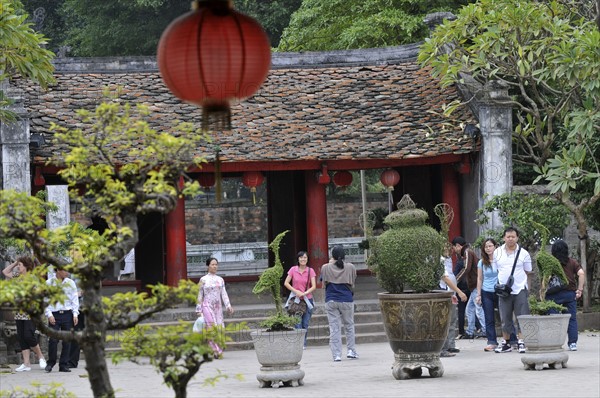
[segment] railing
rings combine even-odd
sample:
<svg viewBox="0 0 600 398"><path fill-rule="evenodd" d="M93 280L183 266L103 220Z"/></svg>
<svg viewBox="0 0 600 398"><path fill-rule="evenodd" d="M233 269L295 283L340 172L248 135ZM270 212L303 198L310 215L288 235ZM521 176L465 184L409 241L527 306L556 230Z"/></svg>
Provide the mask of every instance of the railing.
<svg viewBox="0 0 600 398"><path fill-rule="evenodd" d="M206 273L206 267L205 262L207 258L212 257L216 258L219 262L219 275L224 276L259 275L262 271L268 267L268 246L267 242L250 242L248 243L218 244L204 245L188 245L186 249L187 251L187 263L188 277L194 278L198 278L202 276ZM348 237L350 238L338 238L329 240L329 249L337 245L342 245L346 252L346 261L352 262L356 266L358 270L366 268L365 259L363 252L357 245L364 239L362 238Z"/></svg>

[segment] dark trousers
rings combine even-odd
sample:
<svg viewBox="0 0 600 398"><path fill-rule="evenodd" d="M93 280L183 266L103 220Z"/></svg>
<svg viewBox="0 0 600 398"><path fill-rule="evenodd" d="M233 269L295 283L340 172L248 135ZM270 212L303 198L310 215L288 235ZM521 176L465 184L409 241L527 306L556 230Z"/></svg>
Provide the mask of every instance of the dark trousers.
<svg viewBox="0 0 600 398"><path fill-rule="evenodd" d="M576 312L577 314L577 309L576 292L571 290L563 290L553 294L547 294L545 298L548 300L551 300L566 307L566 311L563 311L563 313L569 313L571 316L568 326L568 344L577 343L578 339L578 330ZM549 313L559 313L553 310Z"/></svg>
<svg viewBox="0 0 600 398"><path fill-rule="evenodd" d="M71 330L73 327L73 315L71 311L62 311L58 312L52 312L56 323L53 325L48 325L55 330ZM58 340L51 338L49 340L48 354L49 358L47 362L47 366L53 367L57 361L57 356ZM59 361L59 368L68 368L69 357L70 353L70 342L63 340L62 345L61 353Z"/></svg>
<svg viewBox="0 0 600 398"><path fill-rule="evenodd" d="M460 335L464 335L465 333L465 314L467 303L468 303L471 292L467 289L462 289L466 296L467 296L467 300L463 302L459 300L457 310L458 308L458 330Z"/></svg>
<svg viewBox="0 0 600 398"><path fill-rule="evenodd" d="M78 342L74 340L70 342L70 346L69 365L70 368L77 368L80 357L80 350L81 352L80 346ZM73 328L77 331L82 331L85 326L85 316L81 311L78 316L78 324Z"/></svg>

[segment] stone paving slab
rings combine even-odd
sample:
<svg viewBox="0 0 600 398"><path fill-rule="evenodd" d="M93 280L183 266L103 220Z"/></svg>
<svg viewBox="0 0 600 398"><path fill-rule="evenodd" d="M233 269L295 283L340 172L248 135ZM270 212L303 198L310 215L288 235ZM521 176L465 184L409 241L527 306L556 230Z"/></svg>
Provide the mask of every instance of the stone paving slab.
<svg viewBox="0 0 600 398"><path fill-rule="evenodd" d="M500 354L484 352L485 340L457 340L457 346L462 351L453 358L441 358L446 372L442 378L430 378L425 369L423 378L399 381L394 379L391 373L393 355L388 343L377 343L358 345L359 360L344 359L340 362L333 363L328 346L307 347L301 365L306 374L303 387L270 389L260 389L256 377L260 368L253 350L225 352L224 359L203 365L200 371L188 386L188 397L330 397L486 397L526 397L530 398L575 397L589 397L598 398L600 394L600 333L587 331L580 334L577 352L569 352L568 368L536 370L524 370L518 352ZM161 376L149 365L138 365L125 362L119 365L109 364L112 384L117 390L117 397L174 397L173 391L163 385ZM35 366L32 371L24 373L0 374L0 389L9 390L16 386L28 387L33 380L45 384L52 382L61 383L80 398L91 397L91 391L85 370L80 367L69 373L59 373L56 368L52 373L47 373ZM202 385L205 378L216 376L220 370L228 379L218 381L214 387ZM233 376L238 374L244 378L240 381Z"/></svg>

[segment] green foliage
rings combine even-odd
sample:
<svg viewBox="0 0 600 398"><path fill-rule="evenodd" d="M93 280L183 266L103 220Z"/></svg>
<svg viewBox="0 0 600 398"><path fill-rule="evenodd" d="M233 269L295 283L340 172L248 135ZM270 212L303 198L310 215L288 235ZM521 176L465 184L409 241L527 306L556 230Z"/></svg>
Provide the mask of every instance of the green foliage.
<svg viewBox="0 0 600 398"><path fill-rule="evenodd" d="M269 327L270 331L285 330L291 330L298 322L298 318L287 316L284 312L281 297L281 279L283 275L284 268L280 258L280 246L283 239L289 231L289 229L278 234L269 245L269 249L273 252L275 259L274 266L263 271L253 289L253 294L260 294L269 291L276 307L276 312L261 323L261 326Z"/></svg>
<svg viewBox="0 0 600 398"><path fill-rule="evenodd" d="M62 383L51 382L46 386L39 382L31 382L30 385L34 388L30 389L19 386L14 387L12 390L0 390L0 398L28 398L32 397L41 398L75 398L77 396L64 387Z"/></svg>
<svg viewBox="0 0 600 398"><path fill-rule="evenodd" d="M427 36L429 30L423 22L424 15L432 11L452 10L469 2L467 1L427 1L405 0L364 0L360 1L336 0L304 0L298 10L292 14L289 26L283 32L277 51L321 51L347 49L384 47L417 42Z"/></svg>
<svg viewBox="0 0 600 398"><path fill-rule="evenodd" d="M461 9L456 21L447 22L440 26L421 48L418 60L424 65L431 66L434 75L439 77L444 86L462 82L465 73L479 83L498 82L509 89L510 99L503 104L514 107L515 124L513 160L533 167L538 176L534 182L544 181L576 217L580 235L587 235L587 221L584 215L590 213L590 209L597 209L600 198L600 82L597 75L600 68L600 32L597 23L599 10L591 6L592 2L573 0L543 2L527 0L482 0Z"/></svg>
<svg viewBox="0 0 600 398"><path fill-rule="evenodd" d="M368 260L369 268L374 272L381 287L390 293L402 293L408 286L416 292L425 292L435 289L438 285L444 271L443 266L440 261L445 240L437 231L425 223L428 217L427 213L423 210L414 208L414 203L406 194L401 203L406 202L407 197L411 204L406 208L399 204L399 209L387 216L384 222L390 228L371 242L372 252Z"/></svg>
<svg viewBox="0 0 600 398"><path fill-rule="evenodd" d="M551 300L538 300L533 294L529 298L529 306L531 315L548 315L550 310L558 311L558 313L562 313L567 308L559 304L558 304Z"/></svg>
<svg viewBox="0 0 600 398"><path fill-rule="evenodd" d="M235 8L239 11L253 17L259 21L269 36L272 47L278 47L283 30L288 26L292 13L298 9L302 3L302 0L269 0L265 1L247 0L237 0L234 4Z"/></svg>
<svg viewBox="0 0 600 398"><path fill-rule="evenodd" d="M165 326L157 328L153 328L149 326L138 325L124 333L121 343L122 351L112 355L113 363L118 363L123 360L129 360L135 363L139 363L141 357L147 357L158 373L162 373L164 382L175 391L176 397L185 397L187 385L204 363L211 362L214 358L213 348L209 345L211 341L223 347L231 338L226 334L236 331L240 326L244 329L246 324L230 325L226 328L217 326L206 329L201 333L194 333L189 322L180 321L178 325ZM218 378L227 378L227 375L220 374Z"/></svg>
<svg viewBox="0 0 600 398"><path fill-rule="evenodd" d="M54 54L42 47L46 44L46 38L32 29L31 24L26 21L28 16L23 10L20 2L13 0L0 0L0 81L19 75L37 82L44 88L54 81L53 74L54 68L51 62ZM15 121L14 113L6 109L12 102L0 88L0 121Z"/></svg>
<svg viewBox="0 0 600 398"><path fill-rule="evenodd" d="M497 212L504 225L517 227L519 231L519 244L529 250L535 250L540 243L546 244L550 242L540 242L541 232L539 225L548 230L550 237L562 236L563 231L569 221L567 209L553 197L530 194L514 193L494 196L475 212L477 216L476 223L483 225L487 223L492 212ZM486 231L481 237L493 237L498 241L502 241L502 231Z"/></svg>
<svg viewBox="0 0 600 398"><path fill-rule="evenodd" d="M84 298L83 311L86 315L86 328L80 332L55 331L42 321L40 314L46 300L56 300L58 292L51 291L38 273L38 281L24 277L19 285L2 285L0 301L29 312L41 332L53 338L78 341L84 350L95 358L87 367L94 396L115 396L110 383L104 355L104 340L108 327L129 328L157 312L182 302L194 302L197 287L192 282L183 282L177 289L160 285L151 287L151 295L133 293L115 296L112 300L102 300L101 285L104 269L114 269L115 263L134 247L138 239L137 215L148 212L167 213L173 209L181 195L196 195L200 191L197 182L182 180L188 167L200 165L203 160L194 156L194 151L207 136L187 124L175 125L171 131L157 132L151 129L146 120L150 115L146 107L131 108L115 98L110 102L100 104L95 112L81 111L79 128L71 130L65 127L53 126L54 138L61 150L51 162L60 169L59 174L71 189L72 201L79 204L82 215L101 217L107 221L108 228L101 234L84 230L76 223L49 230L45 226L44 215L50 206L42 199L10 190L0 191L0 236L16 239L34 252L35 256L46 265L63 266L78 277ZM69 250L70 262L62 255ZM80 189L86 192L84 197L79 196Z"/></svg>

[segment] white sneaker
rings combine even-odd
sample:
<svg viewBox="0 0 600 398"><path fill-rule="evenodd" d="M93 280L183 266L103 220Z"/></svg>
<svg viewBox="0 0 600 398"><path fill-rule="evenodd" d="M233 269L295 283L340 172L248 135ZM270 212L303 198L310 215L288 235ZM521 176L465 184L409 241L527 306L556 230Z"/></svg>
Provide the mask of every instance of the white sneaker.
<svg viewBox="0 0 600 398"><path fill-rule="evenodd" d="M570 344L569 345L569 350L572 351L577 351L577 345L576 343L572 343Z"/></svg>
<svg viewBox="0 0 600 398"><path fill-rule="evenodd" d="M23 364L14 370L17 372L23 372L30 371L31 369L31 367L27 366L24 364Z"/></svg>
<svg viewBox="0 0 600 398"><path fill-rule="evenodd" d="M341 359L340 356L336 356L333 360L334 362L338 362L342 360Z"/></svg>
<svg viewBox="0 0 600 398"><path fill-rule="evenodd" d="M357 359L359 358L358 354L354 351L352 350L348 350L347 354L347 358L353 359Z"/></svg>
<svg viewBox="0 0 600 398"><path fill-rule="evenodd" d="M39 366L41 369L45 369L47 365L47 363L45 359L43 358L42 357L39 361Z"/></svg>

